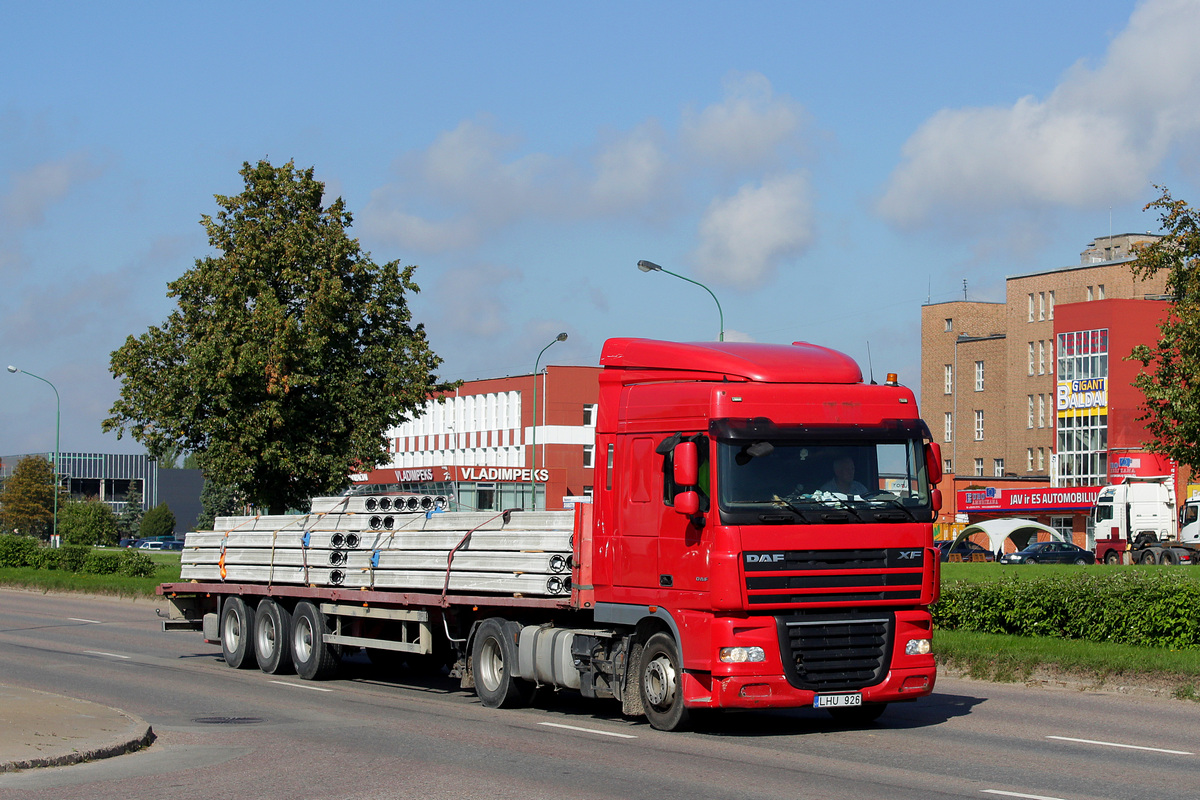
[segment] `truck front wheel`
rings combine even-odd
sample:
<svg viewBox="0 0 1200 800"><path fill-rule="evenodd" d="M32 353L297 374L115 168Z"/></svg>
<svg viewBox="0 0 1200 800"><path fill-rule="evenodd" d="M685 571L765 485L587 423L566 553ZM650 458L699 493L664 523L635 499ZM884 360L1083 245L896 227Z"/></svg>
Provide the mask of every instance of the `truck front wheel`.
<svg viewBox="0 0 1200 800"><path fill-rule="evenodd" d="M253 617L245 601L241 597L233 596L225 599L222 605L220 620L220 638L223 657L228 666L238 669L250 668L256 665L253 640Z"/></svg>
<svg viewBox="0 0 1200 800"><path fill-rule="evenodd" d="M1105 557L1105 563L1109 565L1116 565L1120 563L1120 555L1114 550L1110 550Z"/></svg>
<svg viewBox="0 0 1200 800"><path fill-rule="evenodd" d="M685 728L689 720L688 711L683 702L682 681L682 662L677 644L669 634L657 633L650 637L643 650L638 672L639 676L638 684L644 710L651 726L657 730L672 731Z"/></svg>
<svg viewBox="0 0 1200 800"><path fill-rule="evenodd" d="M529 701L532 691L530 684L512 675L517 663L516 646L511 636L506 633L504 620L498 618L490 618L482 622L476 631L471 647L471 664L476 692L485 708L509 708L523 706Z"/></svg>

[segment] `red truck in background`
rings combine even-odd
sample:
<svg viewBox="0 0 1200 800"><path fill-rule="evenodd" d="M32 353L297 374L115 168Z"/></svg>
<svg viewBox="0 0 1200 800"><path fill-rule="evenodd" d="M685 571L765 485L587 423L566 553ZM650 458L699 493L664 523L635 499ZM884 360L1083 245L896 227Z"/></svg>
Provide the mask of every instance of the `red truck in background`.
<svg viewBox="0 0 1200 800"><path fill-rule="evenodd" d="M891 702L915 700L932 692L936 676L929 605L938 597L940 558L932 546L932 523L940 506L940 452L919 416L913 393L890 377L885 384L865 383L856 362L841 353L809 344L677 343L639 339L610 339L602 351L593 502L569 512L505 512L503 522L557 514L571 533L570 595L538 597L523 591L455 591L450 580L470 541L472 520L464 520L462 543L442 554L446 580L440 592L371 583L352 587L343 566L334 579L314 579L305 551L304 584L284 585L272 578L228 578L223 548L220 577L162 585L174 613L165 628L203 628L235 667L257 665L270 673L292 665L307 679L329 676L348 647L446 665L490 707L519 706L538 685L573 690L589 697L616 699L625 714L645 716L660 731L684 728L693 709L817 707L852 721L873 721ZM375 516L358 524L346 516L334 537L351 538L346 525L394 525ZM426 513L444 527L465 512ZM184 561L206 555L198 533ZM404 541L409 528L398 522L388 541ZM309 548L321 524L315 522L302 541ZM381 546L374 544L372 565L379 566Z"/></svg>

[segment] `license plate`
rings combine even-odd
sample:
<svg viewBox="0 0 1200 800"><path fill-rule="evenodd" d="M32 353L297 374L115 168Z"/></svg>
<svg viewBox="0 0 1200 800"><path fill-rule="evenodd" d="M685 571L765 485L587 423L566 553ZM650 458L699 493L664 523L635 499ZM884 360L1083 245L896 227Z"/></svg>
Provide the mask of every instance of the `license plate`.
<svg viewBox="0 0 1200 800"><path fill-rule="evenodd" d="M839 708L846 707L861 706L862 702L862 698L861 693L848 693L846 694L837 694L815 695L813 706L816 708Z"/></svg>

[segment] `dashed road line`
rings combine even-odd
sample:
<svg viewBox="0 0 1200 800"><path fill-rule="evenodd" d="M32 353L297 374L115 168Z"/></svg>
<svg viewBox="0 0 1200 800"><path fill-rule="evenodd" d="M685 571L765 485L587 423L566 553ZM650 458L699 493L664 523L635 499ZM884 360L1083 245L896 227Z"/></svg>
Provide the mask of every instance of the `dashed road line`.
<svg viewBox="0 0 1200 800"><path fill-rule="evenodd" d="M1092 740L1060 736L1049 735L1045 738L1056 740L1087 744L1137 750L1179 755L1193 755L1196 753L1191 752L1144 746Z"/></svg>
<svg viewBox="0 0 1200 800"><path fill-rule="evenodd" d="M100 651L82 651L87 654L102 656L126 660L132 659L131 656Z"/></svg>
<svg viewBox="0 0 1200 800"><path fill-rule="evenodd" d="M980 792L1010 797L1021 798L1028 800L1064 800L1064 798L1013 792L991 789L985 789Z"/></svg>
<svg viewBox="0 0 1200 800"><path fill-rule="evenodd" d="M320 692L333 692L333 689L322 687L295 683L277 680L273 680L270 682L280 685Z"/></svg>
<svg viewBox="0 0 1200 800"><path fill-rule="evenodd" d="M576 731L617 738L633 739L640 738L635 735L600 730L577 726L546 722L539 722L538 725Z"/></svg>

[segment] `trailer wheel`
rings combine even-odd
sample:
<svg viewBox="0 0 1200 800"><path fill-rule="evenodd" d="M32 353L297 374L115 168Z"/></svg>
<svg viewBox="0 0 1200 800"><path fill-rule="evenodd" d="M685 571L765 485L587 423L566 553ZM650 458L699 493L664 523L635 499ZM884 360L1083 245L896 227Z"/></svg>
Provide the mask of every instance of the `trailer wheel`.
<svg viewBox="0 0 1200 800"><path fill-rule="evenodd" d="M233 596L225 599L222 605L220 620L220 638L223 657L228 666L237 669L251 668L256 665L253 640L253 617L245 601L241 597Z"/></svg>
<svg viewBox="0 0 1200 800"><path fill-rule="evenodd" d="M264 598L257 606L254 624L254 639L255 651L259 668L266 674L290 674L294 669L291 646L291 615L274 600L270 598Z"/></svg>
<svg viewBox="0 0 1200 800"><path fill-rule="evenodd" d="M321 680L332 676L339 664L338 656L330 646L322 640L327 628L325 615L313 604L304 600L296 605L292 615L291 652L295 667L300 677L309 680Z"/></svg>
<svg viewBox="0 0 1200 800"><path fill-rule="evenodd" d="M489 618L481 623L475 633L471 650L471 663L476 692L485 708L511 708L526 705L532 696L532 685L514 676L513 671L517 663L516 645L505 629L505 621L499 618Z"/></svg>
<svg viewBox="0 0 1200 800"><path fill-rule="evenodd" d="M650 637L643 650L638 672L642 703L650 725L657 730L673 731L685 728L689 720L688 711L683 702L682 681L682 662L677 644L669 634L657 633Z"/></svg>

